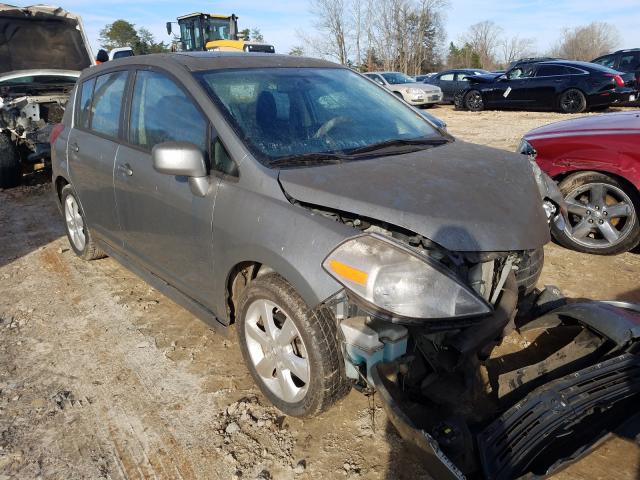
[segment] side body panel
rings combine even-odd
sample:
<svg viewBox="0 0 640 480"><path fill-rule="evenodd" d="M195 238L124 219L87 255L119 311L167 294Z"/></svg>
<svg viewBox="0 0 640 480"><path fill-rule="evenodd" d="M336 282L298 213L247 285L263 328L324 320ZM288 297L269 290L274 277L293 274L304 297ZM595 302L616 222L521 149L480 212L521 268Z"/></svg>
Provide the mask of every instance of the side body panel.
<svg viewBox="0 0 640 480"><path fill-rule="evenodd" d="M640 190L640 154L637 148L640 138L640 134L605 133L592 135L587 134L577 135L557 135L541 138L527 139L538 152L537 161L542 170L554 178L564 174L576 171L593 170L607 173L611 173L626 179Z"/></svg>
<svg viewBox="0 0 640 480"><path fill-rule="evenodd" d="M216 176L211 176L211 187L206 197L198 197L192 193L186 178L162 174L155 171L150 154L122 144L117 154L114 180L115 196L120 223L122 227L121 242L127 254L139 261L142 265L203 304L209 306L214 267L211 252L212 247L211 228L214 201L217 188Z"/></svg>
<svg viewBox="0 0 640 480"><path fill-rule="evenodd" d="M68 165L70 179L80 199L89 227L109 241L117 243L119 228L113 189L113 175L114 161L119 145L116 140L108 139L74 128L69 132L68 143Z"/></svg>
<svg viewBox="0 0 640 480"><path fill-rule="evenodd" d="M225 298L228 276L235 266L243 262L258 262L269 267L289 281L311 308L340 290L341 286L322 269L322 262L332 249L345 239L358 233L354 229L290 203L286 199L277 182L277 171L264 169L251 159L241 165L239 178L226 177L221 180L215 204L213 223L213 248L216 265L215 285L213 289L216 312L226 312Z"/></svg>

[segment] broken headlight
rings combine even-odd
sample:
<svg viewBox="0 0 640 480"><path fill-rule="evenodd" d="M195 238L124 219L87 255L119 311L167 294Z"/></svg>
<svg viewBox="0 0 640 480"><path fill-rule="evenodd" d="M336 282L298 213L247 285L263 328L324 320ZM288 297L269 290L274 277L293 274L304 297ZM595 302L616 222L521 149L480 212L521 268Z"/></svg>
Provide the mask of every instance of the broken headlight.
<svg viewBox="0 0 640 480"><path fill-rule="evenodd" d="M374 234L365 234L345 241L332 251L323 263L323 268L334 278L345 287L352 299L370 313L400 323L410 323L422 319L426 320L433 319L460 318L483 315L491 312L491 307L471 289L462 283L455 274L435 260L417 253L382 236Z"/></svg>
<svg viewBox="0 0 640 480"><path fill-rule="evenodd" d="M518 147L517 152L528 156L532 159L535 159L537 155L537 151L535 149L528 141L523 138L520 143Z"/></svg>

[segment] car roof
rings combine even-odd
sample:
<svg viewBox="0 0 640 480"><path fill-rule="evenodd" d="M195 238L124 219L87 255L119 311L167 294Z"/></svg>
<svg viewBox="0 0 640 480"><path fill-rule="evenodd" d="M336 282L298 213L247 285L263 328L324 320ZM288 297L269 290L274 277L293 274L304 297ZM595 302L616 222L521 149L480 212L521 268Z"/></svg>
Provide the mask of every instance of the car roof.
<svg viewBox="0 0 640 480"><path fill-rule="evenodd" d="M588 62L583 61L563 60L552 60L554 61L549 61L537 62L537 65L565 65L578 67L585 68L589 68L593 69L599 67L599 65Z"/></svg>
<svg viewBox="0 0 640 480"><path fill-rule="evenodd" d="M341 65L323 60L303 57L265 53L225 52L179 52L173 53L154 54L128 57L109 61L85 70L83 76L92 74L118 66L133 65L167 67L181 66L191 72L226 69L277 68L348 68Z"/></svg>

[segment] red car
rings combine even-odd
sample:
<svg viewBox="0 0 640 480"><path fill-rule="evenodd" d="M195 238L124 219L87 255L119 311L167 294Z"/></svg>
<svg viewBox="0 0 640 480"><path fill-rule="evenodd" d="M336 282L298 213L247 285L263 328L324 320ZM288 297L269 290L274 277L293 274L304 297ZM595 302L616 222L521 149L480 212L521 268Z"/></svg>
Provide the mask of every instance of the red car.
<svg viewBox="0 0 640 480"><path fill-rule="evenodd" d="M604 255L621 253L633 249L640 241L640 226L638 216L640 209L640 110L585 117L550 124L530 131L523 137L518 152L534 157L541 169L557 182L565 199L569 218L562 230L552 224L552 232L557 242L566 247L584 252Z"/></svg>

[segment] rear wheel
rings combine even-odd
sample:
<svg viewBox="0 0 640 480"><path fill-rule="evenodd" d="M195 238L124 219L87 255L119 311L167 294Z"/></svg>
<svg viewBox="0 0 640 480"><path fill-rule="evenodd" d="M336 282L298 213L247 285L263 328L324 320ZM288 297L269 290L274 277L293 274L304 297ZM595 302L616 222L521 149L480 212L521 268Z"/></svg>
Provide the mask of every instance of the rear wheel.
<svg viewBox="0 0 640 480"><path fill-rule="evenodd" d="M562 246L586 253L606 255L619 254L633 249L640 241L640 226L638 216L640 205L640 196L634 188L611 176L596 172L581 172L568 177L561 182L559 187L567 203L569 222L564 232L552 227L553 236Z"/></svg>
<svg viewBox="0 0 640 480"><path fill-rule="evenodd" d="M484 109L484 105L482 95L480 91L476 90L471 90L467 92L464 98L464 105L468 111L480 111Z"/></svg>
<svg viewBox="0 0 640 480"><path fill-rule="evenodd" d="M67 236L70 244L75 253L82 258L86 260L92 260L102 258L106 256L104 252L95 244L90 230L87 226L84 214L73 190L70 185L66 185L61 192L61 198Z"/></svg>
<svg viewBox="0 0 640 480"><path fill-rule="evenodd" d="M328 408L347 393L350 387L344 374L344 362L336 336L337 324L332 314L326 309L311 310L288 282L276 274L268 274L255 279L242 293L238 303L237 331L243 356L253 378L263 393L273 404L287 415L308 417L318 414Z"/></svg>
<svg viewBox="0 0 640 480"><path fill-rule="evenodd" d="M562 93L559 98L559 104L560 110L564 113L580 113L585 111L587 107L587 101L585 96L580 90L576 89L569 89Z"/></svg>
<svg viewBox="0 0 640 480"><path fill-rule="evenodd" d="M20 163L18 153L13 142L7 134L0 133L0 188L6 189L19 185L20 181Z"/></svg>

